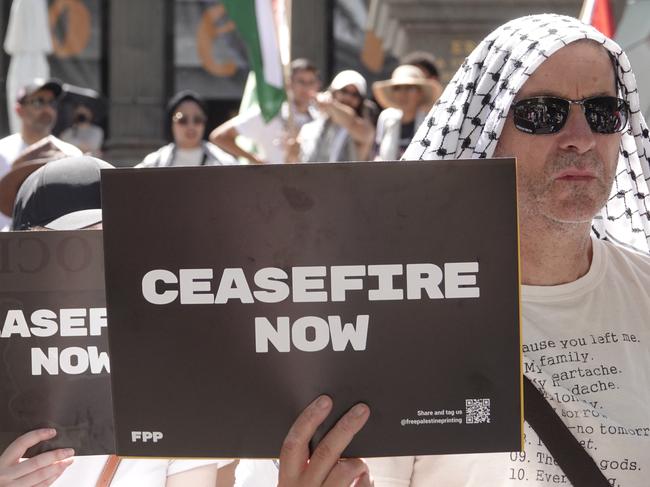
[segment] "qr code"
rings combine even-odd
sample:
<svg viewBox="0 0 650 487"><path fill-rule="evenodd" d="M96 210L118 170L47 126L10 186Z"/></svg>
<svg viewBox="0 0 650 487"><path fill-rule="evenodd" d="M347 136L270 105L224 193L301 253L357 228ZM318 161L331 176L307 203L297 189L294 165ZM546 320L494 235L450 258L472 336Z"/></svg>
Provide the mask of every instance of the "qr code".
<svg viewBox="0 0 650 487"><path fill-rule="evenodd" d="M469 424L490 423L490 399L466 399L466 423Z"/></svg>

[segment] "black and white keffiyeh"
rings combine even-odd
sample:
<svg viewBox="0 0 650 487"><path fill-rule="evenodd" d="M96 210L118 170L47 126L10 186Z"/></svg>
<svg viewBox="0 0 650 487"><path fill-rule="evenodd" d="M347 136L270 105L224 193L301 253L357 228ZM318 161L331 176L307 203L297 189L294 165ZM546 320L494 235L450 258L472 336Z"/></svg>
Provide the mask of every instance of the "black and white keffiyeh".
<svg viewBox="0 0 650 487"><path fill-rule="evenodd" d="M636 81L627 56L617 44L592 27L574 18L552 14L526 16L509 22L488 35L466 59L420 127L403 157L407 160L435 159L487 158L492 156L514 97L532 73L552 54L569 43L583 39L591 39L603 45L611 54L615 65L620 94L629 103L631 114L627 130L622 136L617 172L611 195L605 207L594 220L593 228L596 235L632 245L644 251L650 251L650 141L648 128L641 111Z"/></svg>

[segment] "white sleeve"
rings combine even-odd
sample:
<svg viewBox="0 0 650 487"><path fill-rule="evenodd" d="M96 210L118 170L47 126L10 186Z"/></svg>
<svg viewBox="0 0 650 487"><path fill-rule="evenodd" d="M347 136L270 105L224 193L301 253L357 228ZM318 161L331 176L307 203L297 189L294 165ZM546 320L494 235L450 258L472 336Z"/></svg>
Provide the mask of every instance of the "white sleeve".
<svg viewBox="0 0 650 487"><path fill-rule="evenodd" d="M167 476L169 476L191 470L197 468L209 465L218 464L218 469L232 463L233 459L204 459L200 460L188 459L170 459L167 471Z"/></svg>
<svg viewBox="0 0 650 487"><path fill-rule="evenodd" d="M260 133L265 130L266 126L260 111L259 107L254 107L232 119L233 127L237 130L238 134L242 135L253 140L256 140Z"/></svg>

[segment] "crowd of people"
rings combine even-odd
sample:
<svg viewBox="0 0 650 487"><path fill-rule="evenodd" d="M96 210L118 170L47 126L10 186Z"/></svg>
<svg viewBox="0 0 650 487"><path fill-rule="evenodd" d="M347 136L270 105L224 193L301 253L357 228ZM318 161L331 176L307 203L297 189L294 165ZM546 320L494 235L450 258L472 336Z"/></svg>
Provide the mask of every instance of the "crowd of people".
<svg viewBox="0 0 650 487"><path fill-rule="evenodd" d="M442 91L433 56L422 51L409 54L409 64L399 65L390 80L373 83L372 91L383 112L370 97L366 79L355 70L344 70L335 76L326 90L322 91L319 71L311 61L303 58L292 61L288 97L277 116L269 121L265 120L258 105L253 106L206 134L207 106L201 95L189 90L179 91L167 102L164 133L170 143L145 156L136 168L157 167L276 163L397 160L405 150L417 127ZM19 185L32 170L47 161L68 155L101 155L102 130L91 123L94 115L84 104L76 107L73 125L62 132L61 136L67 143L51 134L57 117L57 102L63 94L62 84L57 80L36 79L18 94L15 110L22 123L21 131L0 140L0 227L9 230L15 195ZM46 138L51 152L46 158L41 145Z"/></svg>
<svg viewBox="0 0 650 487"><path fill-rule="evenodd" d="M146 156L139 167L236 164L242 159L251 164L370 160L483 158L513 156L518 159L518 195L521 259L523 345L608 334L633 335L639 340L602 343L589 351L593 362L617 367L616 388L592 391L576 399L583 414L576 421L568 413L577 404L559 399L576 385L587 383L586 377L568 373L566 380L550 380L572 365L548 366L536 350L524 353L526 375L572 432L576 445L558 448L541 429L526 422L524 450L529 461L518 463L514 477L510 454L488 454L341 460L340 455L372 413L366 404L357 404L338 421L310 455L309 441L332 409L332 399L321 395L297 418L278 453L280 461L240 460L234 480L236 487L266 486L295 487L338 486L421 487L430 485L500 487L524 485L614 485L636 487L647 485L646 469L650 468L650 225L650 141L630 63L619 46L593 28L569 17L547 14L516 19L492 32L469 56L444 91L429 60L415 56L396 68L389 80L373 83L371 90L382 111L370 99L366 80L357 71L342 70L322 92L318 72L308 60L295 60L291 67L291 95L276 118L267 123L255 107L214 129L204 141L207 116L204 102L196 93L181 92L168 102L169 144ZM61 85L51 81L38 81L22 90L15 108L23 121L23 130L0 141L0 211L13 215L12 229L79 229L101 225L98 168L107 166L50 135ZM103 458L90 468L88 459L76 458L71 467L72 450L56 450L19 462L27 448L56 434L51 430L37 430L17 439L0 457L0 485L92 485L113 457ZM188 460L122 460L112 485L215 485L228 462L193 463ZM78 176L97 198L77 197L73 206L33 204L50 185L58 184L58 192ZM163 462L145 484L135 471L148 462ZM568 451L577 448L588 454L585 463L577 465ZM614 468L612 460L632 462L636 468ZM628 433L609 434L609 427L623 427ZM42 215L44 206L57 210ZM609 198L614 184L617 196Z"/></svg>

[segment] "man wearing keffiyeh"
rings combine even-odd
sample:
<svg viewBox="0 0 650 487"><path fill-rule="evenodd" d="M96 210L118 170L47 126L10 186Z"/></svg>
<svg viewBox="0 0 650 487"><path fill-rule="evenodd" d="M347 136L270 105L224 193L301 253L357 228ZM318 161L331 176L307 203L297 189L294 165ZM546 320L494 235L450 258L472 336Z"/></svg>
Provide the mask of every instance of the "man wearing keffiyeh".
<svg viewBox="0 0 650 487"><path fill-rule="evenodd" d="M513 156L517 157L522 271L522 306L524 370L612 486L639 487L648 485L650 462L650 219L650 140L647 126L641 114L636 82L626 55L616 43L574 18L548 14L518 18L493 31L468 57L420 127L405 154L405 160L479 158ZM369 471L376 487L403 486L487 487L572 485L534 430L526 422L524 451L512 453L407 457L338 462L338 455L370 416L367 406L357 405L333 428L308 461L307 439L331 409L331 400L323 396L305 410L292 427L280 457L279 487L334 485L370 485Z"/></svg>

